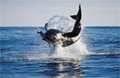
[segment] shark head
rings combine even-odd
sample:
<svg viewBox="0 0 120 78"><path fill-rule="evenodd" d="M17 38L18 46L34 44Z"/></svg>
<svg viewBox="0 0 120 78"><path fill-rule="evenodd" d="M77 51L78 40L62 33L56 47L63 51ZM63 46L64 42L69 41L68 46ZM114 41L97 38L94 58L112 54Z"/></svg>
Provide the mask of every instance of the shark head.
<svg viewBox="0 0 120 78"><path fill-rule="evenodd" d="M49 43L50 43L54 44L60 40L60 34L62 34L62 32L58 30L54 29L52 29L48 30L45 34L44 39Z"/></svg>

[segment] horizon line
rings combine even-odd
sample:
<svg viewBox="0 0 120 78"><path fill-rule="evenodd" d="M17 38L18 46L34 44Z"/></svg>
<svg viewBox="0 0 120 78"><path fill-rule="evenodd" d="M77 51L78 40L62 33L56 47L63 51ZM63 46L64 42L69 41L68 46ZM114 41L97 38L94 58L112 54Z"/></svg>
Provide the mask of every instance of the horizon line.
<svg viewBox="0 0 120 78"><path fill-rule="evenodd" d="M119 26L115 25L117 26L110 26L104 25L106 26L101 25L103 26L97 26L99 25L96 26L93 25L89 26L82 26L85 27L120 27L120 24ZM0 26L1 27L45 27L43 26Z"/></svg>

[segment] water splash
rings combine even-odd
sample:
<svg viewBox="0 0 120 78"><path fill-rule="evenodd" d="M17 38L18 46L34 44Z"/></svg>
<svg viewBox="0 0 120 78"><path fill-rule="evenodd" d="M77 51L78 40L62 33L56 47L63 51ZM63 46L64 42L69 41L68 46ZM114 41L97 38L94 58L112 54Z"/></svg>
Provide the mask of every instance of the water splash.
<svg viewBox="0 0 120 78"><path fill-rule="evenodd" d="M57 46L55 49L55 50L52 56L55 57L65 58L70 59L77 59L81 60L84 58L82 57L90 54L87 49L85 45L86 44L83 44L79 39L76 43L70 46L66 47Z"/></svg>
<svg viewBox="0 0 120 78"><path fill-rule="evenodd" d="M76 43L70 46L66 47L62 47L59 45L60 46L55 46L55 51L53 47L51 47L51 51L50 49L48 54L44 54L42 58L44 57L44 59L47 58L58 58L73 59L83 59L79 57L82 56L90 54L87 49L85 44L80 40L79 39ZM56 15L51 18L50 19L48 22L48 29L57 29L63 32L71 32L74 26L73 26L71 22L67 17L63 16Z"/></svg>
<svg viewBox="0 0 120 78"><path fill-rule="evenodd" d="M71 22L67 17L63 16L56 15L51 18L50 19L48 22L48 29L57 29L62 31L63 32L71 32L73 28L73 26Z"/></svg>

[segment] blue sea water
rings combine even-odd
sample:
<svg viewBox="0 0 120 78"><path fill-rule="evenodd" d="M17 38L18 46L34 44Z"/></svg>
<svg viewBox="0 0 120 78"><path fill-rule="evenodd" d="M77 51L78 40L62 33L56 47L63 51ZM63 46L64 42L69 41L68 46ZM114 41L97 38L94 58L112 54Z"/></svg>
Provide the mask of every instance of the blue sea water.
<svg viewBox="0 0 120 78"><path fill-rule="evenodd" d="M50 58L46 56L45 55L43 59L43 53L46 54L50 51L50 48L46 42L42 40L41 36L36 32L36 28L34 27L0 27L0 78L120 78L120 27L85 27L82 32L81 37L81 42L85 44L87 46L86 48L90 54L85 55L84 59L81 60L72 58L71 60L70 58L71 56L67 59L63 57L55 57ZM83 46L77 46L76 47L80 48ZM80 59L83 55L79 55ZM42 31L43 30L45 28L41 27Z"/></svg>

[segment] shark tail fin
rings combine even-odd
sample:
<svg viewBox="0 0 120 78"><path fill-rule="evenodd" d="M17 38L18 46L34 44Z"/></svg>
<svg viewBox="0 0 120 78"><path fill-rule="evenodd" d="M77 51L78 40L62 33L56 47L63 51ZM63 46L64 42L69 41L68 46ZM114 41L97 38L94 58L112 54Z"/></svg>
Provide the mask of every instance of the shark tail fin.
<svg viewBox="0 0 120 78"><path fill-rule="evenodd" d="M80 21L82 17L81 10L81 5L79 5L79 9L77 15L71 15L71 18L75 19L78 23Z"/></svg>

